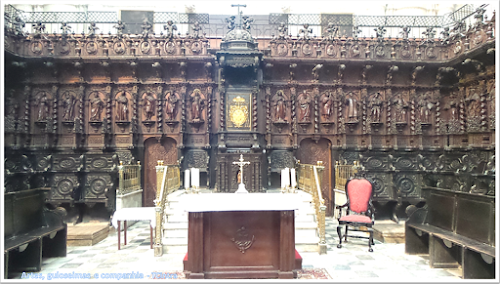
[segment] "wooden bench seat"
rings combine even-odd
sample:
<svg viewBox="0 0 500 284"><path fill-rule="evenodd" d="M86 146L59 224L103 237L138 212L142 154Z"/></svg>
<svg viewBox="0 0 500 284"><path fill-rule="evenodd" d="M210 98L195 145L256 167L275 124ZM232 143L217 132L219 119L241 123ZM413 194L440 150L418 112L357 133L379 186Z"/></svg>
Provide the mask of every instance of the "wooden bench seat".
<svg viewBox="0 0 500 284"><path fill-rule="evenodd" d="M67 226L63 220L65 211L60 209L50 210L45 207L45 203L46 189L33 189L22 191L5 193L4 212L5 227L4 238L4 264L5 278L8 278L8 273L13 271L20 272L36 272L41 270L42 257L57 257L66 256Z"/></svg>
<svg viewBox="0 0 500 284"><path fill-rule="evenodd" d="M439 268L462 268L462 279L477 279L482 278L495 279L495 237L494 212L495 206L494 197L468 194L463 192L455 192L432 188L428 188L426 194L428 198L426 207L417 209L411 212L405 226L405 249L407 254L429 255L429 266Z"/></svg>

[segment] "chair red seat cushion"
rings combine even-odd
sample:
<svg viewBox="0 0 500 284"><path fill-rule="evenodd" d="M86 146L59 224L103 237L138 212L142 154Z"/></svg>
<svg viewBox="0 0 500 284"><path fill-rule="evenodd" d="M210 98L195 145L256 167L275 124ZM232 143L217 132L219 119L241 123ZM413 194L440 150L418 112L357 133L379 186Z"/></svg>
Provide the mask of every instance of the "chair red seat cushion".
<svg viewBox="0 0 500 284"><path fill-rule="evenodd" d="M367 216L361 215L345 215L347 216L342 216L339 220L340 222L344 221L345 222L351 222L362 223L371 224L372 222L371 218Z"/></svg>

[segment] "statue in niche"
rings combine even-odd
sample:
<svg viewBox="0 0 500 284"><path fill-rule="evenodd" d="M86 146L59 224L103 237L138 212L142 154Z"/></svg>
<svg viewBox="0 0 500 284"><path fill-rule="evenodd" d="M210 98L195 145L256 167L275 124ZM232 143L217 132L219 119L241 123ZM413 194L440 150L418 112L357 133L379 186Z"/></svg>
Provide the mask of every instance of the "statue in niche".
<svg viewBox="0 0 500 284"><path fill-rule="evenodd" d="M174 31L178 30L177 29L177 26L174 24L172 20L168 20L166 25L163 26L164 30L166 31L165 38L171 39L176 37L175 36ZM194 31L194 26L193 29Z"/></svg>
<svg viewBox="0 0 500 284"><path fill-rule="evenodd" d="M321 113L323 117L324 121L328 121L330 118L333 112L333 104L334 100L333 96L331 92L326 92L328 93L323 94L320 100L321 104Z"/></svg>
<svg viewBox="0 0 500 284"><path fill-rule="evenodd" d="M430 91L426 91L420 98L418 102L419 109L420 113L420 119L422 123L430 123L430 116L431 112L434 107L434 103L432 100L432 94Z"/></svg>
<svg viewBox="0 0 500 284"><path fill-rule="evenodd" d="M117 24L113 26L117 31L117 35L121 36L122 35L125 28L125 24L120 20L118 20Z"/></svg>
<svg viewBox="0 0 500 284"><path fill-rule="evenodd" d="M396 122L401 122L406 123L407 121L407 117L406 110L408 107L408 103L404 98L402 93L397 93L392 100L392 103L394 107L395 113Z"/></svg>
<svg viewBox="0 0 500 284"><path fill-rule="evenodd" d="M302 94L299 95L297 99L299 104L299 119L298 117L299 122L306 122L310 121L310 116L311 110L310 112L311 104L311 96L304 90Z"/></svg>
<svg viewBox="0 0 500 284"><path fill-rule="evenodd" d="M102 111L104 108L104 103L97 92L95 92L92 99L90 100L91 108L91 114L90 121L94 122L98 122L102 121L101 115Z"/></svg>
<svg viewBox="0 0 500 284"><path fill-rule="evenodd" d="M166 100L165 104L166 114L166 120L168 121L172 121L176 119L176 108L178 100L179 100L176 94L171 92L168 92L166 95L165 100Z"/></svg>
<svg viewBox="0 0 500 284"><path fill-rule="evenodd" d="M345 102L348 107L347 116L348 114L348 121L352 122L357 121L358 116L357 111L358 106L358 102L356 98L352 92L349 92Z"/></svg>
<svg viewBox="0 0 500 284"><path fill-rule="evenodd" d="M480 96L476 89L470 89L469 91L469 95L466 99L465 101L467 106L468 106L468 116L472 117L477 116L479 116L480 112Z"/></svg>
<svg viewBox="0 0 500 284"><path fill-rule="evenodd" d="M67 92L63 94L63 106L64 110L63 119L65 121L72 121L74 118L74 110L76 102L76 99L71 93Z"/></svg>
<svg viewBox="0 0 500 284"><path fill-rule="evenodd" d="M96 30L100 29L97 27L95 22L91 22L89 27L88 28L89 32L89 36L91 36L91 37L95 35Z"/></svg>
<svg viewBox="0 0 500 284"><path fill-rule="evenodd" d="M146 93L143 95L144 113L146 118L145 119L146 121L150 121L154 115L155 111L156 100L154 96L150 93Z"/></svg>
<svg viewBox="0 0 500 284"><path fill-rule="evenodd" d="M488 97L490 101L489 105L490 109L490 115L495 116L495 92L496 88L495 83L495 79L490 79L488 83L488 92L487 90Z"/></svg>
<svg viewBox="0 0 500 284"><path fill-rule="evenodd" d="M125 91L123 91L117 96L116 100L117 104L116 119L119 121L128 121L129 108L128 103L128 99Z"/></svg>
<svg viewBox="0 0 500 284"><path fill-rule="evenodd" d="M192 121L202 121L201 112L204 104L204 100L200 91L200 90L197 89L190 95L191 99L191 111Z"/></svg>
<svg viewBox="0 0 500 284"><path fill-rule="evenodd" d="M286 117L285 119L286 113L286 105L285 98L284 94L282 90L278 90L275 96L275 100L274 104L276 113L275 117L276 121L286 121Z"/></svg>
<svg viewBox="0 0 500 284"><path fill-rule="evenodd" d="M383 103L380 92L377 92L371 96L369 100L369 106L371 109L371 122L380 122L381 116L381 112L383 105Z"/></svg>
<svg viewBox="0 0 500 284"><path fill-rule="evenodd" d="M35 104L38 108L37 121L46 121L49 111L49 104L48 97L46 92L41 92L40 94L35 101Z"/></svg>

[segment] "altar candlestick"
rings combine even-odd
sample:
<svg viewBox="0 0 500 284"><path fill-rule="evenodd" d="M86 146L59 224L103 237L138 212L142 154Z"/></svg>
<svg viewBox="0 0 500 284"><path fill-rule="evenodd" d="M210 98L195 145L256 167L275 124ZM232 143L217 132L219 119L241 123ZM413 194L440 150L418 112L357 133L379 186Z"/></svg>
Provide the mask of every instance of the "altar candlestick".
<svg viewBox="0 0 500 284"><path fill-rule="evenodd" d="M190 170L188 169L185 170L184 179L184 187L187 191L190 187Z"/></svg>

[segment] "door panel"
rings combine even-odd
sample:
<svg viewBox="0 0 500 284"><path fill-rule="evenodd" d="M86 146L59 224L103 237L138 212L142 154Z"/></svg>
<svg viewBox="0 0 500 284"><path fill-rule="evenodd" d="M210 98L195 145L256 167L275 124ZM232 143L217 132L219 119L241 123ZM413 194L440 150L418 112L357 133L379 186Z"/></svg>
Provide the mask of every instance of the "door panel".
<svg viewBox="0 0 500 284"><path fill-rule="evenodd" d="M177 160L177 149L175 140L168 138L160 142L155 138L151 138L145 141L145 160L144 179L143 206L148 207L155 206L153 201L156 197L156 168L158 160L163 160L165 165L169 165L176 164Z"/></svg>

